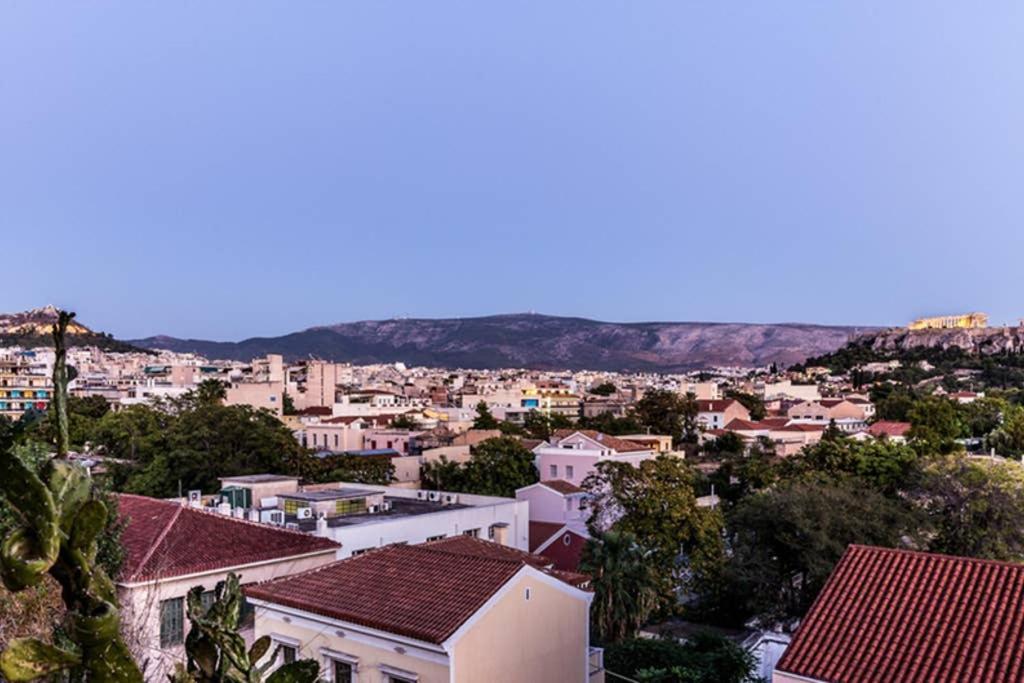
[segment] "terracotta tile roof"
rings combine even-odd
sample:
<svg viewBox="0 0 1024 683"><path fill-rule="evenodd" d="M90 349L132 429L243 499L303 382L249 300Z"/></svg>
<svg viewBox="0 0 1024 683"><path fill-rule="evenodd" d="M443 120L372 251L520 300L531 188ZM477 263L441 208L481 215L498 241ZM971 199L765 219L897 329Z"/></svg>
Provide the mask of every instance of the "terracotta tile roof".
<svg viewBox="0 0 1024 683"><path fill-rule="evenodd" d="M849 546L776 668L811 680L841 683L859 681L926 683L936 681L988 683L1024 680L1024 565L863 546Z"/></svg>
<svg viewBox="0 0 1024 683"><path fill-rule="evenodd" d="M699 411L703 413L710 412L715 413L722 412L738 402L734 399L716 399L712 400L700 400L697 402Z"/></svg>
<svg viewBox="0 0 1024 683"><path fill-rule="evenodd" d="M277 527L249 522L184 506L174 502L121 493L119 500L119 513L126 523L122 535L125 557L120 580L126 582L144 581L241 566L250 563L292 557L320 551L334 551L340 546L333 541Z"/></svg>
<svg viewBox="0 0 1024 683"><path fill-rule="evenodd" d="M778 427L776 431L805 432L824 432L828 425L822 424L795 423L793 424L788 424L782 427Z"/></svg>
<svg viewBox="0 0 1024 683"><path fill-rule="evenodd" d="M766 431L771 429L771 426L759 422L735 418L728 423L725 427L725 431Z"/></svg>
<svg viewBox="0 0 1024 683"><path fill-rule="evenodd" d="M870 435L877 437L884 436L895 437L901 437L906 435L911 428L911 424L906 422L886 421L880 421L870 425L867 431Z"/></svg>
<svg viewBox="0 0 1024 683"><path fill-rule="evenodd" d="M488 557L527 564L578 588L588 588L591 580L587 575L555 570L553 560L546 556L538 555L500 544L464 535L460 535L421 544L420 546L451 553L473 557Z"/></svg>
<svg viewBox="0 0 1024 683"><path fill-rule="evenodd" d="M565 524L553 522L535 521L529 521L529 548L531 553L536 552L536 550L558 532L565 528Z"/></svg>
<svg viewBox="0 0 1024 683"><path fill-rule="evenodd" d="M436 644L441 644L526 565L522 558L506 559L498 556L505 553L489 548L483 551L479 544L498 545L465 537L416 546L392 545L306 572L249 587L245 592L250 597ZM564 572L548 572L561 578ZM539 558L523 553L535 561Z"/></svg>
<svg viewBox="0 0 1024 683"><path fill-rule="evenodd" d="M313 416L332 415L332 408L329 406L311 406L298 411L296 414L302 416Z"/></svg>
<svg viewBox="0 0 1024 683"><path fill-rule="evenodd" d="M585 492L582 488L562 479L543 480L540 483L546 487L564 495L571 495Z"/></svg>
<svg viewBox="0 0 1024 683"><path fill-rule="evenodd" d="M554 432L553 437L555 441L560 441L573 435L578 433L609 448L618 452L646 451L651 450L650 446L641 444L593 430L560 429Z"/></svg>

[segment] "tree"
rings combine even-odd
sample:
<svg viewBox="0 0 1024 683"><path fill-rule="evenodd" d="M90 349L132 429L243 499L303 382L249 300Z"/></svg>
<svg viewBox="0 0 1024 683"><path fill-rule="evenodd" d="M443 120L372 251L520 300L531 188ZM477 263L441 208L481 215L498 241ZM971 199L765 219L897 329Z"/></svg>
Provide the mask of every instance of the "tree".
<svg viewBox="0 0 1024 683"><path fill-rule="evenodd" d="M647 393L634 407L634 413L638 421L653 432L659 434L671 435L675 443L697 443L699 430L697 423L698 405L695 398L691 395L684 396L674 392L663 390L656 390Z"/></svg>
<svg viewBox="0 0 1024 683"><path fill-rule="evenodd" d="M443 455L438 461L425 463L421 468L421 483L424 488L513 498L517 489L536 483L539 479L532 452L525 448L517 438L503 436L485 440L474 447L469 460L465 464L449 461Z"/></svg>
<svg viewBox="0 0 1024 683"><path fill-rule="evenodd" d="M616 384L609 382L604 382L593 387L589 391L590 394L594 395L607 397L616 393L617 389Z"/></svg>
<svg viewBox="0 0 1024 683"><path fill-rule="evenodd" d="M910 485L920 473L921 459L915 450L907 445L888 440L870 440L862 442L847 438L820 441L806 447L797 455L787 459L782 466L782 476L787 477L810 475L832 481L853 476L857 477L876 490L891 496Z"/></svg>
<svg viewBox="0 0 1024 683"><path fill-rule="evenodd" d="M932 536L929 546L930 551L977 558L1024 562L1024 527L1020 524L1024 516L1024 477L1018 464L969 460L965 457L955 455L933 461L926 471L922 485L912 496L930 521Z"/></svg>
<svg viewBox="0 0 1024 683"><path fill-rule="evenodd" d="M611 411L600 413L592 417L580 417L576 425L580 429L590 429L611 435L622 435L643 433L643 427L632 414L617 418Z"/></svg>
<svg viewBox="0 0 1024 683"><path fill-rule="evenodd" d="M912 427L908 434L922 452L933 453L949 453L957 449L956 439L961 435L962 429L956 405L951 399L937 396L930 396L917 401L909 411L908 417Z"/></svg>
<svg viewBox="0 0 1024 683"><path fill-rule="evenodd" d="M398 416L391 422L390 427L396 429L418 430L421 428L419 423L412 415L407 413Z"/></svg>
<svg viewBox="0 0 1024 683"><path fill-rule="evenodd" d="M591 514L588 524L591 535L595 536L609 529L634 535L642 546L652 551L651 558L662 584L663 601L667 605L676 591L688 583L699 583L712 574L722 558L721 532L722 520L717 510L698 507L694 491L694 473L683 460L674 456L660 455L635 466L623 462L605 461L597 464L595 473L584 479L583 486L590 495L589 506Z"/></svg>
<svg viewBox="0 0 1024 683"><path fill-rule="evenodd" d="M660 640L645 638L628 639L605 647L604 662L607 670L618 675L649 683L752 683L757 679L753 676L754 660L752 655L741 646L720 635L704 632L698 632L684 643L666 639Z"/></svg>
<svg viewBox="0 0 1024 683"><path fill-rule="evenodd" d="M964 437L983 438L999 428L1004 421L1004 417L1014 408L1007 401L997 398L985 397L958 406ZM1020 443L1024 448L1024 442Z"/></svg>
<svg viewBox="0 0 1024 683"><path fill-rule="evenodd" d="M873 388L870 393L870 397L876 408L875 418L879 420L905 422L909 421L909 415L917 400L916 396L904 387L899 387L890 383L884 383Z"/></svg>
<svg viewBox="0 0 1024 683"><path fill-rule="evenodd" d="M724 452L718 469L707 478L714 487L715 494L728 505L732 505L756 491L764 489L775 483L778 477L778 468L775 461L775 457L771 450L763 448L761 444L754 444L747 453L730 451Z"/></svg>
<svg viewBox="0 0 1024 683"><path fill-rule="evenodd" d="M652 552L641 546L635 536L627 532L610 531L590 537L584 547L580 563L580 571L591 577L594 596L590 611L593 632L598 640L609 643L632 637L657 608L659 601L660 581L651 558Z"/></svg>
<svg viewBox="0 0 1024 683"><path fill-rule="evenodd" d="M146 405L133 405L116 412L108 412L100 418L93 429L94 445L104 451L109 457L136 462L148 462L166 451L166 436L172 421L172 417Z"/></svg>
<svg viewBox="0 0 1024 683"><path fill-rule="evenodd" d="M470 459L465 465L465 475L464 487L469 492L480 494L514 498L517 489L536 483L539 478L534 462L536 456L516 438L503 436L486 440L477 444L473 449Z"/></svg>
<svg viewBox="0 0 1024 683"><path fill-rule="evenodd" d="M916 532L919 519L903 505L853 481L799 479L785 482L772 489L755 494L741 501L727 516L728 536L732 553L726 569L724 598L720 608L739 624L752 614L771 619L784 619L803 616L847 546L852 543L898 547L903 537Z"/></svg>
<svg viewBox="0 0 1024 683"><path fill-rule="evenodd" d="M287 416L290 415L294 415L299 414L292 398L288 392L284 391L282 395L282 414Z"/></svg>
<svg viewBox="0 0 1024 683"><path fill-rule="evenodd" d="M485 401L480 401L476 407L476 411L477 415L473 423L473 429L482 430L492 430L498 428L498 421L490 411L488 406Z"/></svg>

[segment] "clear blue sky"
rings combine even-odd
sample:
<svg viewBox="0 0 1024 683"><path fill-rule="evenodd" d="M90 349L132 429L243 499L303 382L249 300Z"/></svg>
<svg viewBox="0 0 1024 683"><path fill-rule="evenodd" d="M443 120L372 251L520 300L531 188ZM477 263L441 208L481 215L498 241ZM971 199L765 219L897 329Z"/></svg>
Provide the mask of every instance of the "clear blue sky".
<svg viewBox="0 0 1024 683"><path fill-rule="evenodd" d="M53 303L77 309L83 321L125 338L158 333L224 339L285 333L317 323L398 316L464 316L531 310L612 320L717 320L889 324L921 314L981 309L1000 322L1024 315L1024 5L1018 2L697 2L670 1L404 2L54 2L11 0L0 5L0 243L4 255L0 311Z"/></svg>

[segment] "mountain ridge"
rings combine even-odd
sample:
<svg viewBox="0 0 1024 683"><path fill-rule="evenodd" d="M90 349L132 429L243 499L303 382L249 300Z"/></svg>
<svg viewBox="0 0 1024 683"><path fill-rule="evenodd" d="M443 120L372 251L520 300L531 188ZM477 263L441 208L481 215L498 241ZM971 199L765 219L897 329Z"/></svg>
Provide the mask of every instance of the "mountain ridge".
<svg viewBox="0 0 1024 683"><path fill-rule="evenodd" d="M396 318L319 325L276 337L254 337L231 343L157 335L128 342L145 348L197 353L212 358L243 361L270 353L280 353L290 360L310 357L363 364L401 361L411 365L442 366L487 369L509 367L579 370L585 369L636 372L677 372L713 366L761 366L775 362L785 366L838 349L856 336L881 329L874 326L840 326L803 323L660 322L604 322L585 318L513 313L461 318Z"/></svg>

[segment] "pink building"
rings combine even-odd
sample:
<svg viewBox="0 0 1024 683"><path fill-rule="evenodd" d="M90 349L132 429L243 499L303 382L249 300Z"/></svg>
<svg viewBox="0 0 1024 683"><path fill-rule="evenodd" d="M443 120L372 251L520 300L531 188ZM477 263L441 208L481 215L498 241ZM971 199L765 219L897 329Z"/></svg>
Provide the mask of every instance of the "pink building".
<svg viewBox="0 0 1024 683"><path fill-rule="evenodd" d="M579 486L587 476L593 473L598 462L609 460L628 463L636 466L642 461L656 457L656 453L648 446L592 430L558 430L552 438L550 443L544 443L534 449L536 464L542 480L562 479L571 484Z"/></svg>

